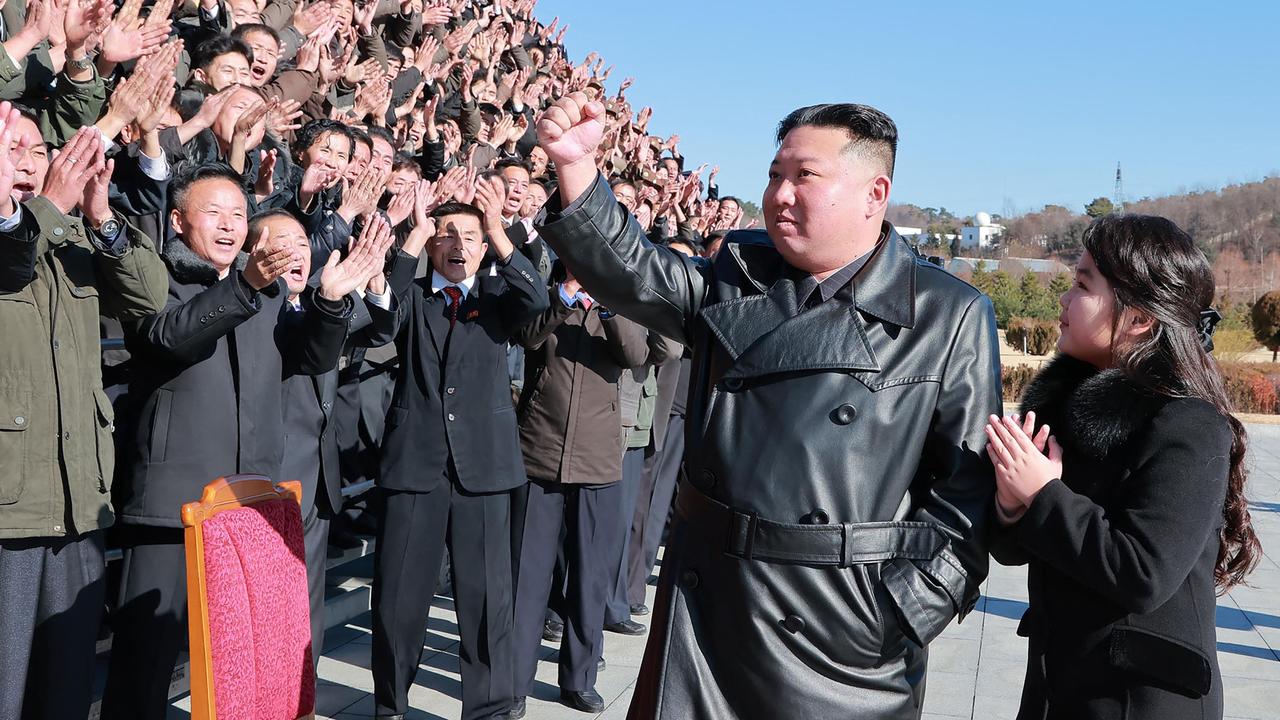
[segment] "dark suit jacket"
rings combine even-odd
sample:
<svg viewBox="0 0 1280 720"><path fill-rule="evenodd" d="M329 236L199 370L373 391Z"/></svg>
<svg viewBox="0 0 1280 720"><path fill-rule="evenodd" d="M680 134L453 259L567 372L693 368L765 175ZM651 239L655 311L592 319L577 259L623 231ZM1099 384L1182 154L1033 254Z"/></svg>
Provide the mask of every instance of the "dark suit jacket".
<svg viewBox="0 0 1280 720"><path fill-rule="evenodd" d="M303 516L307 516L313 501L318 505L321 517L330 518L342 508L338 437L333 425L334 408L339 386L339 370L335 368L319 375L293 375L285 378L284 397L286 404L283 410L285 442L283 479L297 479L303 483ZM393 297L391 310L384 310L352 293L351 297L353 310L348 329L349 340L367 345L385 344L392 340L395 327L395 301ZM319 459L316 473L292 473L295 468L314 466L317 454ZM301 397L312 404L307 407L294 407L287 404L290 399ZM294 313L291 322L300 323L308 309L305 304L302 313ZM318 435L310 420L321 417ZM289 392L292 385L301 385L300 392Z"/></svg>
<svg viewBox="0 0 1280 720"><path fill-rule="evenodd" d="M525 483L506 359L506 345L513 333L548 308L547 294L532 264L517 251L504 263L497 263L495 276L479 276L461 305L456 326L451 331L445 299L432 293L430 276L413 280L419 259L399 252L393 262L391 280L398 299L396 346L401 361L385 429L379 486L395 490L428 492L449 477L450 462L462 487L469 492L499 492Z"/></svg>

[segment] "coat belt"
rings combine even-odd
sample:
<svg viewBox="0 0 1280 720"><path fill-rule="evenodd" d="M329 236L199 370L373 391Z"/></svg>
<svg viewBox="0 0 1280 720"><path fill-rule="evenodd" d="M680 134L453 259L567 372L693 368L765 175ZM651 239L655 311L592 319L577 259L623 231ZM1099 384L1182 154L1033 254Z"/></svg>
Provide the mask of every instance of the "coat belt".
<svg viewBox="0 0 1280 720"><path fill-rule="evenodd" d="M878 563L897 558L916 560L932 560L948 543L948 537L933 523L913 521L815 524L783 523L760 518L757 513L736 509L711 498L687 482L682 482L677 493L676 508L683 518L715 544L723 544L724 554L741 559L822 566L849 567L853 565Z"/></svg>

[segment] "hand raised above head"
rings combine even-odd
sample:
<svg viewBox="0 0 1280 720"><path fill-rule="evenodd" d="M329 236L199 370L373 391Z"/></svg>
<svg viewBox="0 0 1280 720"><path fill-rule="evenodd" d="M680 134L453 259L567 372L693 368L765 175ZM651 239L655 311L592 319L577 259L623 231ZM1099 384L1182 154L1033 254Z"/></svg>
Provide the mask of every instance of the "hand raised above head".
<svg viewBox="0 0 1280 720"><path fill-rule="evenodd" d="M604 104L589 98L582 92L575 92L559 100L540 115L537 124L539 143L550 159L560 167L586 162L594 164L594 155L603 138L605 110Z"/></svg>

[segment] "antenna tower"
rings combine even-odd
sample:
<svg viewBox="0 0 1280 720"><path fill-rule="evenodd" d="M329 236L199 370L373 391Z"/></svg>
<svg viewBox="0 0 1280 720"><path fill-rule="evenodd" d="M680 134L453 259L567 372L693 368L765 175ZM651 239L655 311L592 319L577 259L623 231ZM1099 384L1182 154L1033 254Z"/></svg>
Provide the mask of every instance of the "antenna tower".
<svg viewBox="0 0 1280 720"><path fill-rule="evenodd" d="M1124 211L1125 200L1122 177L1121 165L1118 161L1115 178L1115 183L1113 201L1114 211L1118 213Z"/></svg>

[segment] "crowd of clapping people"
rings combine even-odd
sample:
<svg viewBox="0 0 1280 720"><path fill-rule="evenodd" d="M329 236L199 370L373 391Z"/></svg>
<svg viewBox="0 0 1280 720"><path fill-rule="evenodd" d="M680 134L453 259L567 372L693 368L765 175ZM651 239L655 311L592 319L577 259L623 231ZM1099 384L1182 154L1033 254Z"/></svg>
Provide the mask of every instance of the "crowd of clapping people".
<svg viewBox="0 0 1280 720"><path fill-rule="evenodd" d="M0 309L0 413L0 589L3 593L0 718L71 718L87 714L101 622L112 628L110 662L102 718L164 718L174 665L186 639L186 585L180 510L212 479L241 472L301 481L315 660L322 644L326 547L351 545L357 530L377 534L373 668L379 714L403 714L447 545L461 635L465 716L501 715L531 686L540 638L565 639L560 664L566 703L598 710L593 689L606 631L643 634L644 592L668 515L681 457L686 350L595 303L538 236L532 221L554 189L556 169L536 142L535 115L560 96L579 91L608 103L610 137L600 159L619 198L655 243L689 255L714 254L725 232L743 223L741 203L716 194L715 169L686 169L678 138L650 135L651 108L634 108L595 52L576 63L565 51L566 24L534 17L534 0L274 1L12 0L4 5L0 67ZM345 499L340 488L375 479L380 489ZM100 337L124 338L124 349L99 353ZM107 548L124 550L108 578Z"/></svg>
<svg viewBox="0 0 1280 720"><path fill-rule="evenodd" d="M375 534L370 657L377 717L404 718L435 593L447 582L457 614L463 718L523 717L543 639L557 641L560 702L598 713L606 633L651 634L633 694L630 717L920 717L930 641L975 609L989 559L1029 567L1028 662L1019 718L1221 718L1223 698L1215 651L1213 596L1244 581L1261 556L1244 493L1247 434L1231 412L1212 354L1214 275L1189 236L1163 217L1103 216L1086 231L1073 285L1062 297L1060 353L1027 390L1022 414L1003 416L997 336L990 298L923 259L885 222L898 143L897 125L878 109L843 102L799 108L781 121L762 205L767 233L745 227L742 202L718 192L715 169L689 168L676 137L650 133L651 108L634 108L595 52L576 62L564 50L567 25L534 17L535 0L221 1L6 0L0 8L0 718L81 718L90 708L98 637L112 635L101 718L163 718L188 628L182 509L213 479L242 473L299 481L314 663L323 643L326 552ZM663 541L668 548L652 614L644 591Z"/></svg>

